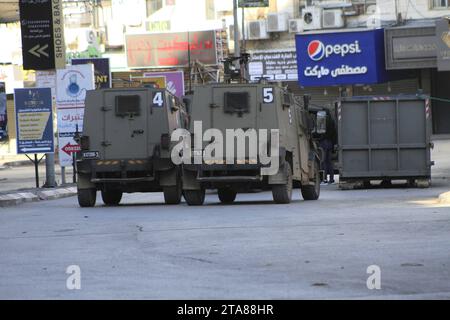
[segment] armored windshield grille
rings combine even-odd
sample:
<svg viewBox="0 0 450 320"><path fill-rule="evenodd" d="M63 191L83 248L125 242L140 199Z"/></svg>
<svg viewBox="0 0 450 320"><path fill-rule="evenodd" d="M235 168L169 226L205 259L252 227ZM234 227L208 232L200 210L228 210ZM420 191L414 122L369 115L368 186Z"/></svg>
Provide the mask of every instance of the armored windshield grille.
<svg viewBox="0 0 450 320"><path fill-rule="evenodd" d="M123 95L121 96L116 96L116 101L115 99L116 107L116 115L119 116L138 116L140 113L140 96L138 95Z"/></svg>
<svg viewBox="0 0 450 320"><path fill-rule="evenodd" d="M225 99L224 108L224 112L228 113L232 113L235 112L240 113L249 112L249 94L246 92L228 92L224 95Z"/></svg>

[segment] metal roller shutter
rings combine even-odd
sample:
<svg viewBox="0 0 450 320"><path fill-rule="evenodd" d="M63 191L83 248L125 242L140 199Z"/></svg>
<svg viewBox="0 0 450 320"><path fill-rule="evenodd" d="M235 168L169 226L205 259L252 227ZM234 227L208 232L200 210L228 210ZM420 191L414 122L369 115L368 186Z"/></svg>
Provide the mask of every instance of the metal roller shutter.
<svg viewBox="0 0 450 320"><path fill-rule="evenodd" d="M371 95L375 96L386 95L411 94L417 94L419 87L419 81L417 77L412 79L403 80L388 82L388 83L368 85L364 86L353 86L353 96L366 96Z"/></svg>
<svg viewBox="0 0 450 320"><path fill-rule="evenodd" d="M307 94L311 96L311 104L315 106L325 107L330 109L334 108L335 101L339 99L340 95L340 88L332 86L326 87L309 87L301 88L298 84L293 82L288 82L290 83L286 83L288 87L295 95L300 96Z"/></svg>

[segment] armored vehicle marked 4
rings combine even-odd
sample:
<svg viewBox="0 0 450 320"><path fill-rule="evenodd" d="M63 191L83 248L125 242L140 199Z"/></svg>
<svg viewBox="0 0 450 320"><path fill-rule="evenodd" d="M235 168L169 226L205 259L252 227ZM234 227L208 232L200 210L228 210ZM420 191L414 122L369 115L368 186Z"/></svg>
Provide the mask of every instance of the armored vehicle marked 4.
<svg viewBox="0 0 450 320"><path fill-rule="evenodd" d="M163 191L166 204L178 204L181 199L181 172L179 166L174 165L170 157L172 146L170 139L171 132L186 125L186 114L183 106L177 98L164 89L148 88L120 88L90 91L87 93L84 120L84 131L80 139L81 151L77 156L78 184L78 197L79 205L83 207L95 206L96 191L100 189L103 201L107 205L117 205L121 200L123 192L154 192Z"/></svg>

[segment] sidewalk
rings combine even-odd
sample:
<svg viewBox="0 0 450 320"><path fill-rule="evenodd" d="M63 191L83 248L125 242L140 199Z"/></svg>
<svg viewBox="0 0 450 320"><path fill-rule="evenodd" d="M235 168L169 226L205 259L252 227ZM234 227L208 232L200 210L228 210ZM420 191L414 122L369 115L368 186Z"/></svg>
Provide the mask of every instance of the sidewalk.
<svg viewBox="0 0 450 320"><path fill-rule="evenodd" d="M42 188L45 182L45 160L38 166L39 170L39 184L40 188L36 189L35 172L34 165L28 160L26 161L16 161L4 164L0 164L0 207L11 206L26 202L55 199L72 196L76 195L76 185L72 183L72 168L66 168L66 184L61 186L61 167L55 166L57 187L55 188Z"/></svg>

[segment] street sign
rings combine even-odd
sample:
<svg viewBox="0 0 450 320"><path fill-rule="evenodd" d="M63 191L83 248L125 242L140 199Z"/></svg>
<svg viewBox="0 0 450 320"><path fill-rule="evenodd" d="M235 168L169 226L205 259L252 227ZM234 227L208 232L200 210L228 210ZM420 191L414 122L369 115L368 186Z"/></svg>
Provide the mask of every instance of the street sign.
<svg viewBox="0 0 450 320"><path fill-rule="evenodd" d="M27 88L25 89L15 89L14 94L16 123L17 145L17 154L38 153L54 153L54 147L53 123L52 100L51 88Z"/></svg>
<svg viewBox="0 0 450 320"><path fill-rule="evenodd" d="M65 51L63 22L62 5L62 0L41 0L37 1L21 0L19 2L21 28L22 42L23 68L26 70L45 70L65 67Z"/></svg>
<svg viewBox="0 0 450 320"><path fill-rule="evenodd" d="M80 145L76 144L71 144L69 141L65 146L61 148L63 152L65 152L68 156L72 156L72 154L77 152L81 151L81 149Z"/></svg>

